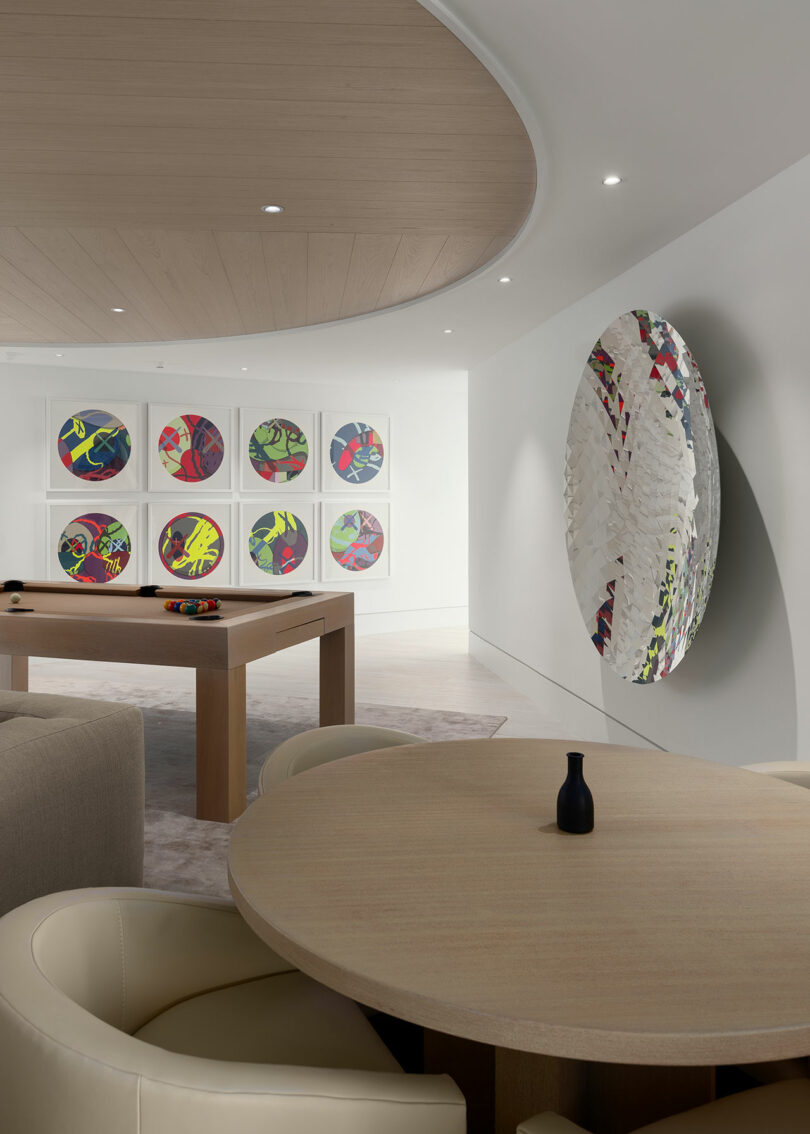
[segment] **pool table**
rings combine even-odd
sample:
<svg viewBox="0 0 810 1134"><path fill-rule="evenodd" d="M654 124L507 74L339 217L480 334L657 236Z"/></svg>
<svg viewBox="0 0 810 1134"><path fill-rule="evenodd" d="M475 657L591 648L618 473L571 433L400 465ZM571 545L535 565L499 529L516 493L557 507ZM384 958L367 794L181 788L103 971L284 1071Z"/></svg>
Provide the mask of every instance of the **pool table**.
<svg viewBox="0 0 810 1134"><path fill-rule="evenodd" d="M354 597L352 593L212 588L210 595L198 588L115 585L86 585L5 580L0 597L0 688L27 690L29 656L191 667L196 670L196 701L197 817L208 820L231 821L246 807L246 663L314 638L320 638L320 724L352 723L354 716ZM195 617L164 610L166 598L198 597L202 594L223 600L217 618ZM8 596L17 591L21 601L14 606Z"/></svg>

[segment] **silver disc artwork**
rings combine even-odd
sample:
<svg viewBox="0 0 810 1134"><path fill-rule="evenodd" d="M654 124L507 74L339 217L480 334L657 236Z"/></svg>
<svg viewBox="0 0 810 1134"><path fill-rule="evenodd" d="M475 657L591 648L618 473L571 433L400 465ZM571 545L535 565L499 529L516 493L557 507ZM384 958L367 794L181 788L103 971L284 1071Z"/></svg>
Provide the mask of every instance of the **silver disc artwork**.
<svg viewBox="0 0 810 1134"><path fill-rule="evenodd" d="M720 487L716 442L710 408L701 375L682 337L664 318L642 309L619 316L596 342L582 374L572 410L566 450L565 492L568 555L576 596L593 643L606 662L622 677L643 685L663 678L682 660L702 620L711 587L719 535Z"/></svg>

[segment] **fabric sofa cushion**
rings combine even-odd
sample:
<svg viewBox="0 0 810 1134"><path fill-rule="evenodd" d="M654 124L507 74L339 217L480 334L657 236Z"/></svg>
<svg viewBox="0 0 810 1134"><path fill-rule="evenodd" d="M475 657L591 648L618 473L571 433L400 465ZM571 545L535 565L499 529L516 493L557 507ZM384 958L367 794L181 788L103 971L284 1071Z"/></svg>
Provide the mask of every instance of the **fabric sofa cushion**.
<svg viewBox="0 0 810 1134"><path fill-rule="evenodd" d="M217 1060L395 1072L402 1069L383 1045L357 1005L296 971L279 973L196 996L171 1007L137 1030L135 1037L172 1052Z"/></svg>
<svg viewBox="0 0 810 1134"><path fill-rule="evenodd" d="M143 867L144 774L143 726L140 711L128 705L44 694L0 690L0 863L0 914L38 896L57 891L89 885L140 885Z"/></svg>

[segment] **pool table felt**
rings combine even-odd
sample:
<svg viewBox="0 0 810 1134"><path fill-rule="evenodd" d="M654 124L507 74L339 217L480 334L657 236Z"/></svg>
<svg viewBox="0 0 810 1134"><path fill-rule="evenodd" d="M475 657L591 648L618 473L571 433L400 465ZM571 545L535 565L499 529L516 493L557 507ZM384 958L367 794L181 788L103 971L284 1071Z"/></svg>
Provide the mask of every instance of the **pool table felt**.
<svg viewBox="0 0 810 1134"><path fill-rule="evenodd" d="M84 588L78 584L72 585L24 582L18 607L39 614L110 620L186 621L190 616L165 610L163 604L168 599L221 598L221 608L215 612L222 617L211 624L245 615L260 612L274 613L303 595L288 591L259 592L246 590L242 593L231 588L204 590L185 587L171 588L161 587L156 596L141 596L133 587L97 586ZM0 594L0 614L13 609L8 593Z"/></svg>
<svg viewBox="0 0 810 1134"><path fill-rule="evenodd" d="M86 587L44 583L25 583L19 607L34 609L12 613L7 594L0 596L0 654L60 657L199 667L231 668L292 645L353 624L353 597L350 592L315 592L298 595L284 591L267 592L221 588L215 592L182 588L161 590L156 596L141 596L133 586ZM220 619L206 621L163 609L165 599L191 596L221 598Z"/></svg>

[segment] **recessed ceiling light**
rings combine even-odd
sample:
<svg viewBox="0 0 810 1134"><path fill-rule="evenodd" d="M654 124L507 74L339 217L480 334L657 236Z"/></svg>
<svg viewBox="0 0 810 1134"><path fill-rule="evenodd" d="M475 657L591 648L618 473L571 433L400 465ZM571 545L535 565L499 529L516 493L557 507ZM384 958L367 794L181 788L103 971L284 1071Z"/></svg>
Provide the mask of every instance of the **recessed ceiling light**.
<svg viewBox="0 0 810 1134"><path fill-rule="evenodd" d="M246 367L241 367L241 371L243 372L247 372L248 368Z"/></svg>
<svg viewBox="0 0 810 1134"><path fill-rule="evenodd" d="M509 276L503 276L498 279L499 284L507 284L512 282L512 278Z"/></svg>
<svg viewBox="0 0 810 1134"><path fill-rule="evenodd" d="M119 307L113 307L112 306L111 311L115 313L124 313L126 309Z"/></svg>
<svg viewBox="0 0 810 1134"><path fill-rule="evenodd" d="M443 333L447 335L451 334L453 333L453 329L451 328L445 328Z"/></svg>
<svg viewBox="0 0 810 1134"><path fill-rule="evenodd" d="M261 206L261 210L263 213L274 214L282 213L284 211L284 207L280 205L274 204L269 204Z"/></svg>
<svg viewBox="0 0 810 1134"><path fill-rule="evenodd" d="M614 174L609 174L602 179L602 184L605 186L614 186L619 184L622 182L622 178L618 175Z"/></svg>

